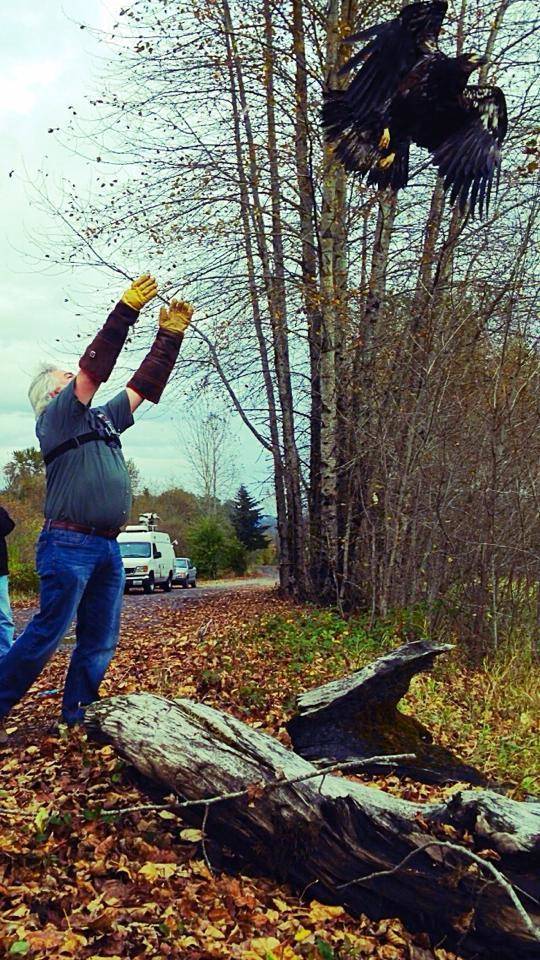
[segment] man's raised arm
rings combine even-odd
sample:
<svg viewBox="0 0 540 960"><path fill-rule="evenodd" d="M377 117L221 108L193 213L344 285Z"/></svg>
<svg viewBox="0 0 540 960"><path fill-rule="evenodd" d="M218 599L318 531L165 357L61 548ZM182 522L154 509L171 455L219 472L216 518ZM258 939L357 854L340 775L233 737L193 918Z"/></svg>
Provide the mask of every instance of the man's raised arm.
<svg viewBox="0 0 540 960"><path fill-rule="evenodd" d="M129 382L126 388L132 413L146 399L154 403L158 403L174 367L185 332L190 323L194 308L187 302L173 299L169 307L163 306L159 314L159 329L152 347L139 368Z"/></svg>
<svg viewBox="0 0 540 960"><path fill-rule="evenodd" d="M126 340L131 326L137 321L140 310L157 295L157 284L154 277L145 274L133 282L131 286L125 291L120 300L108 317L105 323L80 359L80 368L76 377L75 394L82 403L88 404L101 384L109 379L117 359Z"/></svg>

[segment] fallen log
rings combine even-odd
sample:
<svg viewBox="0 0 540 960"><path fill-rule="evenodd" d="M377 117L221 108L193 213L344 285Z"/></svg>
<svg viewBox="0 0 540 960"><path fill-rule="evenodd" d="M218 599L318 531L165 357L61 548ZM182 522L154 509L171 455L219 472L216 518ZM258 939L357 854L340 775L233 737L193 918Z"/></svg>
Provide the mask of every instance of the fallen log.
<svg viewBox="0 0 540 960"><path fill-rule="evenodd" d="M456 793L448 803L419 805L345 779L325 774L274 739L213 708L186 700L170 701L143 693L102 700L88 708L85 722L90 735L110 743L143 775L191 804L179 808L186 819L204 825L205 834L220 845L227 860L285 880L312 898L341 904L353 913L364 912L374 918L399 915L407 923L435 934L439 943L444 935L464 956L531 959L540 957L539 863L540 859L540 804L518 803L488 791ZM471 850L459 846L455 830L469 831ZM491 861L471 859L488 847Z"/></svg>
<svg viewBox="0 0 540 960"><path fill-rule="evenodd" d="M286 725L296 753L313 762L329 763L397 753L413 753L415 758L395 765L395 772L428 783L442 783L462 781L476 785L486 785L486 779L480 771L460 760L447 749L435 743L429 730L415 719L400 712L396 706L408 690L413 675L432 667L435 657L452 649L452 645L425 641L416 641L402 646L351 675L322 685L299 696L296 703L298 713ZM369 770L379 773L381 765L371 764Z"/></svg>

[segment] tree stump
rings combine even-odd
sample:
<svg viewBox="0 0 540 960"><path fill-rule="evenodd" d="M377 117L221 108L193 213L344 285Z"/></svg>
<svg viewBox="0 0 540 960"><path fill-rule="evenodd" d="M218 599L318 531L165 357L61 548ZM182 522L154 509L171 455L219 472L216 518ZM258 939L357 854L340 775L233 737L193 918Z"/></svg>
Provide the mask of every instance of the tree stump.
<svg viewBox="0 0 540 960"><path fill-rule="evenodd" d="M435 657L452 649L452 645L417 640L403 646L347 677L331 682L300 695L297 699L298 714L286 725L295 751L306 759L327 764L340 761L361 759L388 754L414 753L415 759L395 765L397 775L407 775L423 782L436 783L463 781L477 785L486 785L486 779L477 769L461 761L447 749L434 743L431 733L414 718L401 713L397 708L398 701L407 693L413 675L432 667ZM368 769L372 772L389 769L373 763Z"/></svg>
<svg viewBox="0 0 540 960"><path fill-rule="evenodd" d="M85 722L90 735L113 744L121 755L155 783L185 799L199 801L242 791L241 795L182 810L182 817L199 824L203 821L206 835L220 845L226 856L265 874L288 880L298 892L309 888L309 897L343 905L351 912L365 912L373 918L396 915L441 939L443 935L464 954L494 958L540 958L540 942L538 897L540 893L540 804L521 804L487 791L458 793L447 803L418 805L345 779L325 774L266 734L210 707L186 700L171 701L143 693L100 700L88 708ZM475 850L490 849L498 870L515 886L529 915L490 874L460 850L438 845L423 846L447 838L449 826L469 830Z"/></svg>

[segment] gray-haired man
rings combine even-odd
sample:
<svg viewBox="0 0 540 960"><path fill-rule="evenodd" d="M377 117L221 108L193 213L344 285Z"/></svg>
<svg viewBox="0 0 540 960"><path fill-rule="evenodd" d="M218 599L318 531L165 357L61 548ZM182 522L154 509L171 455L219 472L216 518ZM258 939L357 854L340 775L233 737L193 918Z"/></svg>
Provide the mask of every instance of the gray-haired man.
<svg viewBox="0 0 540 960"><path fill-rule="evenodd" d="M40 610L0 662L0 740L2 719L31 686L55 650L74 616L77 615L76 642L65 684L61 714L70 726L84 719L84 706L97 698L98 690L117 643L124 581L123 566L116 538L122 525L128 518L131 505L130 483L118 436L133 424L133 413L145 398L157 404L172 370L193 311L189 304L175 300L160 309L158 334L149 352L125 389L102 407L90 408L91 401L99 386L108 379L129 332L144 305L157 295L156 279L147 274L133 282L81 358L77 375L49 367L43 369L30 386L29 395L37 417L36 430L46 466L45 524L37 545L37 567L41 582Z"/></svg>

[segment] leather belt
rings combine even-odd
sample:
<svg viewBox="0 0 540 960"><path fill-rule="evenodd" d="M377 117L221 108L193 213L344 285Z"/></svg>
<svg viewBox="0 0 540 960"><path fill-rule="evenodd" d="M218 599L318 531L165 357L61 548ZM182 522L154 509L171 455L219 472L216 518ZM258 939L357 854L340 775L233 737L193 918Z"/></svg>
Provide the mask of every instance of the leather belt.
<svg viewBox="0 0 540 960"><path fill-rule="evenodd" d="M115 539L120 532L120 528L104 530L82 524L74 523L67 521L46 520L44 526L45 531L57 528L77 532L89 534L102 537L109 539Z"/></svg>

